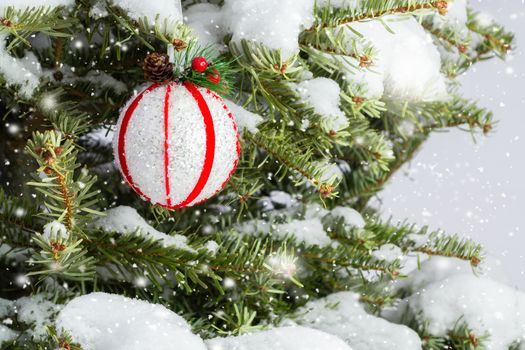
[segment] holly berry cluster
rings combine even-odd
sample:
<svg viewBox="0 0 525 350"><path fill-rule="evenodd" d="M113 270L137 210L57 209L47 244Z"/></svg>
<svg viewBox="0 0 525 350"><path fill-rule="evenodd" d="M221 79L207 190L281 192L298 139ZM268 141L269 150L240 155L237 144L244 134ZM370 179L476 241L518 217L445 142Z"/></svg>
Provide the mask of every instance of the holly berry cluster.
<svg viewBox="0 0 525 350"><path fill-rule="evenodd" d="M145 58L143 67L145 79L152 82L162 84L172 80L174 71L173 65L170 61L168 55L155 52L153 52ZM192 70L197 73L206 74L206 80L214 84L219 84L221 81L221 75L217 69L212 69L210 72L209 69L212 64L205 58L201 56L193 58L191 66L187 71Z"/></svg>
<svg viewBox="0 0 525 350"><path fill-rule="evenodd" d="M204 57L200 56L196 57L192 60L192 70L193 70L198 73L205 73L208 68L209 68L210 64ZM216 84L220 83L221 79L220 73L215 69L214 68L212 72L207 74L206 79L210 82Z"/></svg>

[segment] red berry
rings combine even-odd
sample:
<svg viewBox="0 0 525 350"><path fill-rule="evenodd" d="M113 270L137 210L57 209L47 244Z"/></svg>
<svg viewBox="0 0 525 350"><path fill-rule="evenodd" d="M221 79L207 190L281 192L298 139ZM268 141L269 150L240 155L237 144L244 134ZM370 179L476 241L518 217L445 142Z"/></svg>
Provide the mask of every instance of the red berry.
<svg viewBox="0 0 525 350"><path fill-rule="evenodd" d="M207 75L207 80L211 82L212 83L216 84L220 83L221 79L220 73L216 69L213 71L214 72Z"/></svg>
<svg viewBox="0 0 525 350"><path fill-rule="evenodd" d="M198 56L200 57L195 57L192 61L192 69L197 72L202 73L208 68L209 64L205 58Z"/></svg>

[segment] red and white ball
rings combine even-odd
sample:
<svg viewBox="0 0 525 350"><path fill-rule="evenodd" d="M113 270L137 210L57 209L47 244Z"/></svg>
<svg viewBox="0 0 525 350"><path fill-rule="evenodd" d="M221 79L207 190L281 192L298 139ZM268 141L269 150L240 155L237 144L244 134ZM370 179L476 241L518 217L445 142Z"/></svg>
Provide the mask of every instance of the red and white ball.
<svg viewBox="0 0 525 350"><path fill-rule="evenodd" d="M129 101L121 113L115 134L114 145L115 159L126 181L144 199L170 209L176 209L195 205L204 201L220 191L227 182L235 170L240 152L239 134L232 114L221 98L211 91L188 82L182 84L172 82L164 85L153 84Z"/></svg>

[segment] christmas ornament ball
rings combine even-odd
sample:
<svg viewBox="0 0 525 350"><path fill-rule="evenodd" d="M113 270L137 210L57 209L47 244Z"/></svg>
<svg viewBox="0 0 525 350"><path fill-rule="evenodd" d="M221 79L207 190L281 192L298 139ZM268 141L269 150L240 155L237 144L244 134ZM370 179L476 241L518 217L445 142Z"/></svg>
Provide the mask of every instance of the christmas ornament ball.
<svg viewBox="0 0 525 350"><path fill-rule="evenodd" d="M221 97L206 88L199 87L189 82L179 83L171 82L167 84L153 84L143 90L129 101L122 111L118 122L114 140L114 150L116 162L128 184L144 199L170 209L184 208L201 203L221 190L235 170L240 152L239 136L233 116Z"/></svg>

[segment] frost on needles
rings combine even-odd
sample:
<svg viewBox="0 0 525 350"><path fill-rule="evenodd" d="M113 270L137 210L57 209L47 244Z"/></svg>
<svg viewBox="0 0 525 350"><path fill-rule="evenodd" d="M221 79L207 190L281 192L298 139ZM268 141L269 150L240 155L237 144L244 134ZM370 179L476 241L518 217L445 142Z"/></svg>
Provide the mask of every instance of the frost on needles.
<svg viewBox="0 0 525 350"><path fill-rule="evenodd" d="M466 0L433 1L425 0L262 0L154 1L50 1L4 0L0 5L0 113L3 117L0 180L0 348L5 349L160 349L208 350L309 349L313 350L450 349L519 350L525 340L525 295L488 278L484 248L469 239L400 221L382 221L369 201L413 155L433 132L457 126L482 135L492 132L492 113L456 93L457 77L480 61L496 57L504 59L513 48L513 35ZM116 119L126 102L145 88L142 61L151 52L165 53L171 45L176 55L175 70L184 73L193 56L215 50L217 62L228 62L230 83L222 93L239 126L242 153L236 172L221 193L199 206L173 212L144 202L124 183L114 162L112 148Z"/></svg>

